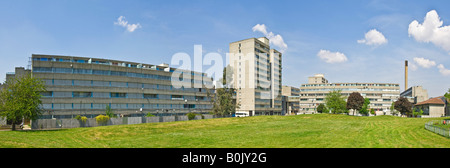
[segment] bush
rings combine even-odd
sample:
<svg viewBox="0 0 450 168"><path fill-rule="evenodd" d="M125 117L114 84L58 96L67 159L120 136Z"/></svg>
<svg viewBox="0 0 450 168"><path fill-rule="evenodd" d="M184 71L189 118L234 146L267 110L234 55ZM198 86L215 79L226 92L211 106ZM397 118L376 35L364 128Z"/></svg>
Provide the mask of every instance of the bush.
<svg viewBox="0 0 450 168"><path fill-rule="evenodd" d="M148 113L147 112L146 117L154 117L156 116L150 113Z"/></svg>
<svg viewBox="0 0 450 168"><path fill-rule="evenodd" d="M104 125L106 125L107 121L111 118L109 116L101 115L97 115L99 116L95 117L97 124Z"/></svg>
<svg viewBox="0 0 450 168"><path fill-rule="evenodd" d="M188 116L188 120L192 120L195 119L196 114L194 113L187 113L186 115Z"/></svg>
<svg viewBox="0 0 450 168"><path fill-rule="evenodd" d="M86 123L87 119L87 117L78 115L74 118L76 119L82 122L82 123Z"/></svg>
<svg viewBox="0 0 450 168"><path fill-rule="evenodd" d="M86 116L82 116L80 120L81 120L82 123L86 123L87 119L87 117Z"/></svg>

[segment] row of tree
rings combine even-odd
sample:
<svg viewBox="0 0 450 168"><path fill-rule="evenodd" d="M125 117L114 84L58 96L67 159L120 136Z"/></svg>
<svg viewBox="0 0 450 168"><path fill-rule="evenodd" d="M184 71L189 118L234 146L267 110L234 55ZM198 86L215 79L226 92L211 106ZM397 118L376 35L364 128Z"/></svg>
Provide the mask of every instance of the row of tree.
<svg viewBox="0 0 450 168"><path fill-rule="evenodd" d="M354 115L357 110L360 114L367 115L370 113L374 114L375 110L369 107L370 102L368 98L362 97L360 93L356 92L351 93L347 99L347 101L345 101L346 98L342 95L340 90L336 90L334 91L330 91L324 100L325 104L321 104L317 107L317 111L320 113L326 112L330 112L334 114L347 113L352 110ZM421 112L414 113L417 111L413 109L412 105L405 97L400 97L397 101L393 102L391 109L390 109L392 113L395 109L403 115L419 115ZM450 88L448 93L446 95L447 98L450 98Z"/></svg>

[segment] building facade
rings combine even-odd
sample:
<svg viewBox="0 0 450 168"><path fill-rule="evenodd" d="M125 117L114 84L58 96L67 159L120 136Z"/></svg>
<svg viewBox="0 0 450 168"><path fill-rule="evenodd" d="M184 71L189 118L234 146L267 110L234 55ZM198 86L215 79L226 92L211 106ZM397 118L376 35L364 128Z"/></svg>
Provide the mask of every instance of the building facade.
<svg viewBox="0 0 450 168"><path fill-rule="evenodd" d="M393 102L395 102L399 97L400 89L399 84L389 83L328 83L328 80L325 79L323 74L317 74L314 76L309 78L307 84L302 84L300 88L300 113L313 113L317 112L317 108L319 104L324 104L325 98L330 91L337 90L341 90L341 94L347 98L351 93L355 92L359 92L364 98L369 98L370 102L371 102L369 106L377 112L377 114L390 114L390 108Z"/></svg>
<svg viewBox="0 0 450 168"><path fill-rule="evenodd" d="M17 69L15 73L11 73L7 78L28 71L35 77L42 79L45 83L47 92L42 93L43 97L42 100L44 112L42 118L72 118L77 115L90 117L94 117L100 114L105 114L105 110L108 105L111 108L114 114L124 116L142 116L148 113L155 115L183 115L189 112L193 112L206 114L210 112L212 107L211 98L206 95L208 91L214 92L211 78L204 73L182 70L181 72L190 74L191 79L182 81L194 85L194 83L201 84L202 88L186 87L173 87L172 82L175 78L171 76L177 69L171 68L166 64L156 65L123 61L95 58L33 54L32 57L31 71L23 68ZM203 80L194 80L194 76L201 76ZM179 80L177 76L175 80Z"/></svg>
<svg viewBox="0 0 450 168"><path fill-rule="evenodd" d="M405 92L400 93L400 96L403 97L407 98L412 104L416 104L420 102L422 102L428 100L428 93L426 89L422 89L424 88L421 86L413 86L404 91Z"/></svg>
<svg viewBox="0 0 450 168"><path fill-rule="evenodd" d="M285 98L285 100L283 102L283 109L285 114L290 115L294 115L300 112L299 99L300 99L299 94L300 96L300 89L295 87L289 86L282 86L282 94Z"/></svg>
<svg viewBox="0 0 450 168"><path fill-rule="evenodd" d="M450 115L449 113L450 107L449 109L447 98L443 97L445 96L439 96L441 97L431 98L430 99L420 102L417 103L413 106L415 107L417 111L422 110L423 112L422 117L439 117L448 116Z"/></svg>
<svg viewBox="0 0 450 168"><path fill-rule="evenodd" d="M255 115L281 115L282 105L281 95L282 89L282 54L276 50L270 48L269 41L265 36L260 38L252 38L230 43L230 66L233 72L231 81L232 87L236 89L236 102L241 106L235 111L239 112L248 113L250 116Z"/></svg>

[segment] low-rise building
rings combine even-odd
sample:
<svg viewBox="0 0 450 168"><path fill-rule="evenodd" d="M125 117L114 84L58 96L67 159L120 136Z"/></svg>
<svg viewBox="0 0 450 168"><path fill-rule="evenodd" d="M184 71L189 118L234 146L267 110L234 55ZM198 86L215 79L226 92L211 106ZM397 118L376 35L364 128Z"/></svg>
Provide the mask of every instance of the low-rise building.
<svg viewBox="0 0 450 168"><path fill-rule="evenodd" d="M414 107L418 110L422 110L423 112L422 117L439 117L446 116L450 115L449 112L448 99L443 96L439 96L441 97L432 98L425 101L420 102L414 105Z"/></svg>
<svg viewBox="0 0 450 168"><path fill-rule="evenodd" d="M371 103L369 105L371 109L375 109L377 115L384 114L390 114L390 108L393 102L395 102L399 97L400 89L399 84L391 83L328 83L328 80L324 78L324 74L317 74L313 77L308 77L308 84L302 84L300 88L300 113L313 113L317 112L317 108L319 104L325 104L325 98L330 91L337 90L341 90L341 94L347 98L351 93L355 92L359 92L364 98L369 98Z"/></svg>
<svg viewBox="0 0 450 168"><path fill-rule="evenodd" d="M299 106L299 97L300 89L295 87L289 86L282 86L282 96L284 97L283 102L283 113L289 115L295 114L299 112L300 107Z"/></svg>

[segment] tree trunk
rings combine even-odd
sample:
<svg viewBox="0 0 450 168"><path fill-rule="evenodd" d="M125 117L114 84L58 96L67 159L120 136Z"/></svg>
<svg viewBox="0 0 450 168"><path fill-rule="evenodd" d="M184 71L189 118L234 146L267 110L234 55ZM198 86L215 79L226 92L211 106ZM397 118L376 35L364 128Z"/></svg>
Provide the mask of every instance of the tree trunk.
<svg viewBox="0 0 450 168"><path fill-rule="evenodd" d="M13 131L17 130L15 128L16 125L15 122L12 122L12 131Z"/></svg>

